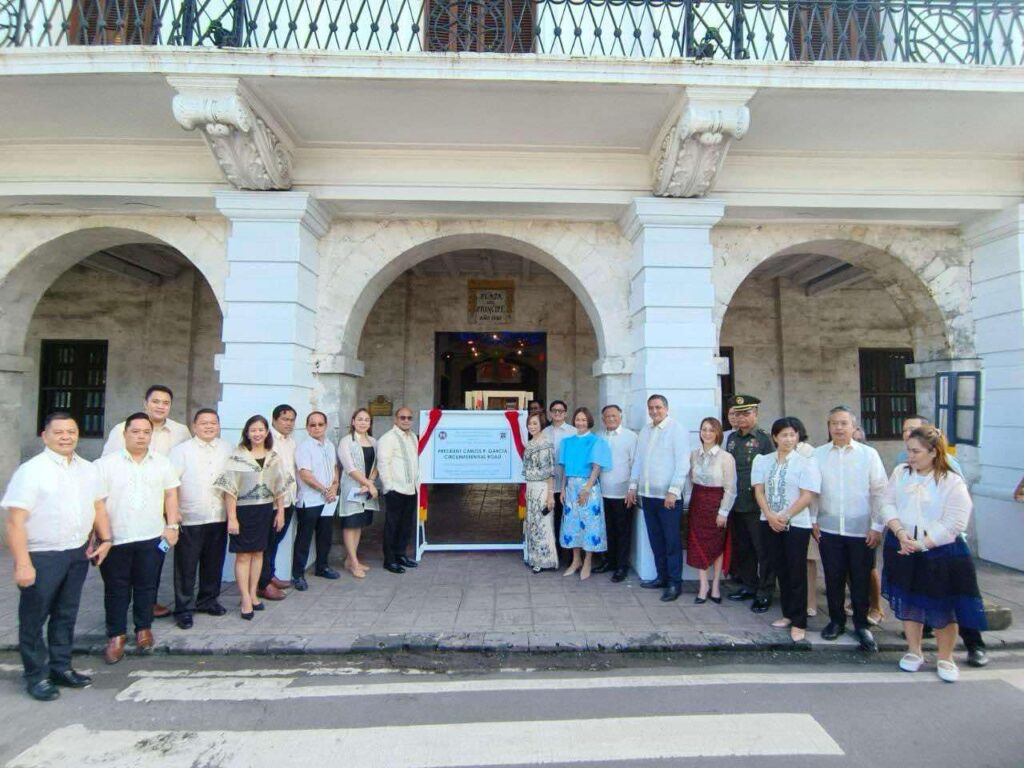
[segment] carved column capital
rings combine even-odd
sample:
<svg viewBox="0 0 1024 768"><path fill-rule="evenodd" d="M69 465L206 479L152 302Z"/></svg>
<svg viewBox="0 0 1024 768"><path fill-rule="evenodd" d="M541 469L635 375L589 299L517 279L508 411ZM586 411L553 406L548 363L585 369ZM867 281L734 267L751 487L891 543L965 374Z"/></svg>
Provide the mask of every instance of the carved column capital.
<svg viewBox="0 0 1024 768"><path fill-rule="evenodd" d="M290 142L282 130L272 121L267 112L237 78L169 77L167 82L178 92L173 101L173 113L180 125L187 130L199 129L228 181L238 190L286 190L292 187Z"/></svg>
<svg viewBox="0 0 1024 768"><path fill-rule="evenodd" d="M689 88L684 98L663 131L659 149L655 158L653 177L653 194L664 197L702 197L712 188L733 139L742 139L749 126L749 110L746 104L755 92L748 89L701 89Z"/></svg>

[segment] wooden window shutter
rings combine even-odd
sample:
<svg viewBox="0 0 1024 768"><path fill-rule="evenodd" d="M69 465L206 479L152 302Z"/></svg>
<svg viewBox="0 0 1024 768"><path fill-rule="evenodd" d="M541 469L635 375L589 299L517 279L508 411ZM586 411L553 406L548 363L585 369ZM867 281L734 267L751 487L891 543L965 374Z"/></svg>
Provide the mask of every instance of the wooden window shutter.
<svg viewBox="0 0 1024 768"><path fill-rule="evenodd" d="M790 55L792 60L818 61L831 60L880 60L884 58L880 40L880 15L875 0L797 0L789 7L790 39Z"/></svg>
<svg viewBox="0 0 1024 768"><path fill-rule="evenodd" d="M531 52L533 48L534 26L534 13L532 0L427 0L424 4L424 49L433 52L522 53Z"/></svg>
<svg viewBox="0 0 1024 768"><path fill-rule="evenodd" d="M68 33L68 43L72 45L150 45L156 43L155 21L159 16L159 0L73 0L70 13Z"/></svg>

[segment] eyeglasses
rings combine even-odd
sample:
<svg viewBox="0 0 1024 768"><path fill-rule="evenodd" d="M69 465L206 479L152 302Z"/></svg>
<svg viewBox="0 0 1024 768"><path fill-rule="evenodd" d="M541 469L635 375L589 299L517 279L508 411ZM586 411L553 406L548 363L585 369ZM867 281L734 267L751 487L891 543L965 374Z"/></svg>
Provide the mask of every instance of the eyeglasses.
<svg viewBox="0 0 1024 768"><path fill-rule="evenodd" d="M554 408L549 410L552 413L556 413L563 414L567 412L566 409Z"/></svg>
<svg viewBox="0 0 1024 768"><path fill-rule="evenodd" d="M403 421L411 421L413 417L411 416L397 416L398 420Z"/></svg>

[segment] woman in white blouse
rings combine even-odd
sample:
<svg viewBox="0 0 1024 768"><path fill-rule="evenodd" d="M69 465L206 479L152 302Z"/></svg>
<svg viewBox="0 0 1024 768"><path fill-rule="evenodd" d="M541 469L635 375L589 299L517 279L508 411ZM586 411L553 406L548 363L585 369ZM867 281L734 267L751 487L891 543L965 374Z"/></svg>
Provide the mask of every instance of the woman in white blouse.
<svg viewBox="0 0 1024 768"><path fill-rule="evenodd" d="M716 418L708 417L701 422L699 433L702 446L690 453L690 471L687 477L687 484L690 490L688 507L689 517L686 558L689 565L699 570L700 586L694 603L703 605L709 597L716 605L721 603L720 582L728 516L736 496L736 466L733 456L721 448L723 437L722 425ZM714 573L709 595L708 569L714 566Z"/></svg>
<svg viewBox="0 0 1024 768"><path fill-rule="evenodd" d="M358 559L358 550L362 529L371 525L374 511L379 510L379 492L376 485L378 476L376 457L377 444L372 435L372 416L366 408L360 408L351 416L349 433L339 442L338 453L343 472L340 494L340 515L343 539L347 555L345 567L355 578L363 579L370 568Z"/></svg>
<svg viewBox="0 0 1024 768"><path fill-rule="evenodd" d="M897 617L902 620L909 650L898 664L903 671L916 672L924 662L921 644L924 624L933 626L938 646L937 675L946 682L955 682L960 676L952 656L958 633L958 623L973 629L984 630L987 624L971 554L961 534L966 528L972 509L972 503L963 479L950 468L945 437L934 426L926 425L912 431L907 441L907 462L896 467L891 476L880 516L888 529L885 540L882 591Z"/></svg>
<svg viewBox="0 0 1024 768"><path fill-rule="evenodd" d="M820 490L821 478L816 459L797 453L801 423L792 417L783 417L773 422L771 434L777 448L774 453L756 457L752 466L751 481L761 513L761 536L779 582L782 617L771 625L778 628L789 627L792 640L798 642L805 639L807 619L807 579L806 562L811 529L817 517L812 504Z"/></svg>

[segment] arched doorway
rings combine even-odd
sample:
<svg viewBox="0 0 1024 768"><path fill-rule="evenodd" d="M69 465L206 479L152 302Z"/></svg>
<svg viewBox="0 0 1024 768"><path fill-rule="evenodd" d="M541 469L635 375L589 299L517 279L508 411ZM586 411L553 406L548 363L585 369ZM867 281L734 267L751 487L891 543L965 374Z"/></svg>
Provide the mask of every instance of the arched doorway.
<svg viewBox="0 0 1024 768"><path fill-rule="evenodd" d="M87 458L97 458L110 427L140 406L143 392L150 383L165 383L176 393L172 417L184 422L196 407L216 404L220 392L213 359L221 349L222 314L218 299L204 273L184 253L162 239L138 230L107 227L71 231L40 245L24 256L0 283L0 298L6 310L2 319L4 350L24 362L7 396L17 407L20 418L4 427L11 445L17 447L16 461L38 451L38 429L43 415L55 409L70 410L78 419L82 435L78 451Z"/></svg>
<svg viewBox="0 0 1024 768"><path fill-rule="evenodd" d="M392 410L406 404L417 414L436 405L455 410L479 408L504 410L515 398L566 401L570 406L583 405L599 411L599 384L592 367L598 356L598 340L584 307L571 288L554 273L525 257L502 250L475 248L446 252L415 263L394 279L370 308L358 347L358 357L365 369L357 387L357 403L389 404ZM521 525L516 516L516 488L511 486L450 486L432 490L428 532L431 542L516 541L521 537ZM390 415L375 416L375 435L392 427ZM483 293L491 300L486 309L481 307Z"/></svg>
<svg viewBox="0 0 1024 768"><path fill-rule="evenodd" d="M827 442L826 413L833 405L846 404L859 413L867 437L890 466L901 447L900 424L906 414L932 411L934 379L908 376L915 364L951 357L950 326L928 288L916 274L890 254L860 243L823 240L801 243L775 253L748 272L729 297L719 336L721 355L728 359L728 374L722 377L723 397L737 391L761 397L763 424L785 414L803 419L813 444Z"/></svg>

